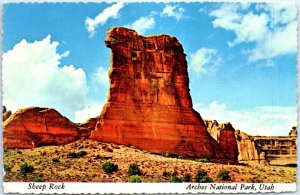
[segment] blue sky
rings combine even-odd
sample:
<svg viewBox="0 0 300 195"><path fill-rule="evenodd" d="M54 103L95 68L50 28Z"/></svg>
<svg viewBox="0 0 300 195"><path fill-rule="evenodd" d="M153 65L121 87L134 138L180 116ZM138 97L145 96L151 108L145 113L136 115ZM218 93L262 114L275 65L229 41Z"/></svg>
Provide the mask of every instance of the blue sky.
<svg viewBox="0 0 300 195"><path fill-rule="evenodd" d="M3 104L13 111L26 106L36 106L53 107L73 121L82 122L90 117L99 115L106 98L108 87L108 72L110 51L104 44L107 29L113 26L124 26L135 30L143 35L168 34L177 37L182 44L186 53L189 66L190 86L194 107L204 119L215 119L221 122L230 121L236 129L240 129L251 134L280 135L286 135L293 125L296 125L296 94L297 34L296 6L289 4L269 4L203 3L59 3L47 3L33 4L20 3L16 4L5 4L3 10Z"/></svg>

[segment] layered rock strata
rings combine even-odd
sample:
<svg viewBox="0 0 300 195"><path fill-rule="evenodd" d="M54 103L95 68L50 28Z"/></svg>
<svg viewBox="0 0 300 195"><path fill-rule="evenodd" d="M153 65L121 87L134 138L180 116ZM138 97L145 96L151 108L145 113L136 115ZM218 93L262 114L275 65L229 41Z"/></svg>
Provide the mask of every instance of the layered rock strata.
<svg viewBox="0 0 300 195"><path fill-rule="evenodd" d="M250 136L244 132L240 131L241 130L236 130L235 132L238 148L239 153L238 158L239 162L241 162L249 164L259 164L268 165L269 163L265 153L262 149L263 148L259 147L257 143L255 143L254 139Z"/></svg>
<svg viewBox="0 0 300 195"><path fill-rule="evenodd" d="M230 123L219 124L216 120L205 120L205 124L207 128L207 130L216 141L220 144L221 148L224 152L227 158L237 160L239 152L238 151L237 141L235 135L235 130Z"/></svg>
<svg viewBox="0 0 300 195"><path fill-rule="evenodd" d="M209 134L201 117L192 107L192 102L189 90L189 81L187 69L187 64L182 46L176 38L164 35L145 37L138 35L135 31L124 28L112 28L107 31L107 37L105 41L107 47L111 48L111 60L109 74L110 81L109 96L97 123L95 131L92 131L90 139L128 145L133 145L139 148L159 153L173 153L192 156L215 158L223 158L224 156L219 144Z"/></svg>
<svg viewBox="0 0 300 195"><path fill-rule="evenodd" d="M9 117L3 124L3 140L4 148L32 148L45 145L60 145L68 143L78 139L82 136L83 131L79 131L78 126L70 121L70 120L64 117L54 109L34 107L28 107L30 108L21 109L16 112Z"/></svg>

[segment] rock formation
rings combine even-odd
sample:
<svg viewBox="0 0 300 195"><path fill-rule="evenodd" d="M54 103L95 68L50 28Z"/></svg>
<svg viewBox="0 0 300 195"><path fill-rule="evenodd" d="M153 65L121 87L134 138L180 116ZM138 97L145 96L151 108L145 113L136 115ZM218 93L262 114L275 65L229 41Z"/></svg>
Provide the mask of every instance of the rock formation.
<svg viewBox="0 0 300 195"><path fill-rule="evenodd" d="M109 74L110 80L109 96L97 123L95 131L92 131L90 138L95 140L135 146L139 148L158 153L173 153L192 156L213 158L218 157L224 157L223 153L219 145L210 135L206 130L205 124L199 114L192 107L192 102L189 90L189 81L187 69L187 64L182 46L176 38L164 35L145 37L138 35L135 31L119 27L121 28L112 28L107 31L107 37L105 41L107 47L111 48L111 61Z"/></svg>
<svg viewBox="0 0 300 195"><path fill-rule="evenodd" d="M262 164L266 165L269 164L266 156L264 151L256 144L252 137L245 133L240 131L241 130L236 130L235 133L239 152L238 159L239 162L243 162L249 164Z"/></svg>
<svg viewBox="0 0 300 195"><path fill-rule="evenodd" d="M220 144L221 148L224 152L227 158L237 160L238 154L238 148L236 139L235 134L235 130L230 123L219 124L216 120L210 121L212 120L205 120L205 124L207 128L207 130L216 141Z"/></svg>
<svg viewBox="0 0 300 195"><path fill-rule="evenodd" d="M70 121L70 120L64 117L55 110L54 109L34 107L30 107L23 109L19 110L9 117L3 124L3 140L4 148L32 148L45 145L60 145L65 144L71 142L80 138L82 133L78 130L78 126Z"/></svg>
<svg viewBox="0 0 300 195"><path fill-rule="evenodd" d="M3 121L4 121L10 117L12 113L11 112L9 109L8 111L4 105L3 108L2 112L3 116Z"/></svg>
<svg viewBox="0 0 300 195"><path fill-rule="evenodd" d="M296 165L297 163L297 147L296 149L297 141L297 131L296 127L292 127L291 131L290 131L288 136L251 136L251 137L255 142L265 153L269 160L271 165Z"/></svg>

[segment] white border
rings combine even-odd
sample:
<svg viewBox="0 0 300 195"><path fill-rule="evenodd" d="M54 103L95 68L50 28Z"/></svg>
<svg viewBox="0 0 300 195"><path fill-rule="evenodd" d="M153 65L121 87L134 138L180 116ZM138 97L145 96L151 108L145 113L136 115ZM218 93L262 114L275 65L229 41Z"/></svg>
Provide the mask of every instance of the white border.
<svg viewBox="0 0 300 195"><path fill-rule="evenodd" d="M41 183L35 182L4 182L4 193L19 193L26 194L24 193L37 194L51 194L55 193L60 194L67 193L86 194L91 193L93 194L98 193L105 194L103 193L117 194L126 193L131 194L136 193L140 194L141 193L153 194L162 193L177 193L181 194L186 193L192 194L207 193L254 193L261 192L259 193L282 192L292 192L296 191L296 183L282 184L284 183L261 183L263 184L257 183L66 183L58 182L54 183L48 182ZM222 190L223 189L218 190L212 189L211 185L220 186L227 186L227 189ZM57 190L49 189L50 185L55 186L64 186L64 189L55 189ZM259 190L260 186L269 186L271 189L263 190ZM29 189L29 184L31 187L34 185L45 189ZM199 188L196 189L187 189L191 185ZM236 190L232 190L228 189L228 188L236 187ZM254 187L257 190L253 190Z"/></svg>

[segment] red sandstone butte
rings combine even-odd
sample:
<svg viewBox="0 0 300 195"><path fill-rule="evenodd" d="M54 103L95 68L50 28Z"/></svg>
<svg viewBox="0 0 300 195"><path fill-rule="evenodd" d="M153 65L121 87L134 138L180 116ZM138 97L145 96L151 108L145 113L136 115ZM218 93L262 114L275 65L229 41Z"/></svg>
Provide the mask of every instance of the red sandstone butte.
<svg viewBox="0 0 300 195"><path fill-rule="evenodd" d="M189 77L188 77L186 57L182 46L176 38L166 35L162 35L145 37L141 36L136 32L127 28L118 27L107 30L107 37L105 41L107 47L111 48L111 58L109 75L110 79L110 88L108 98L97 123L95 130L91 132L91 139L102 141L134 146L157 153L174 153L183 155L212 158L223 158L224 155L219 145L210 135L207 131L204 122L199 114L192 107L192 101L189 91Z"/></svg>
<svg viewBox="0 0 300 195"><path fill-rule="evenodd" d="M238 160L238 156L239 154L237 142L235 133L235 129L232 127L231 123L225 123L219 124L216 120L210 121L212 120L205 120L205 123L208 131L211 135L220 145L222 150L224 151L225 155L228 159Z"/></svg>
<svg viewBox="0 0 300 195"><path fill-rule="evenodd" d="M78 139L81 137L81 133L78 130L77 125L73 123L68 119L64 117L54 109L34 107L30 107L28 108L20 109L9 117L3 124L3 140L4 148L32 148L45 145L60 145L68 143Z"/></svg>

